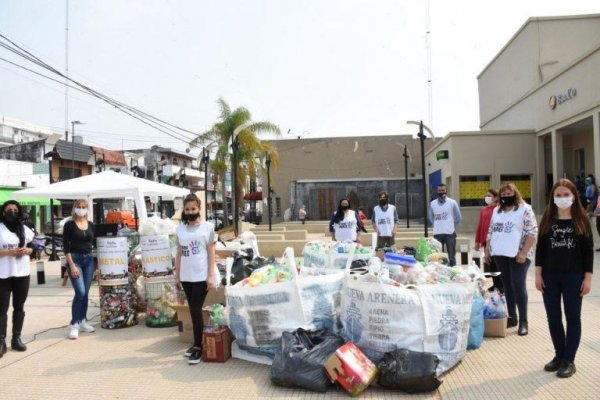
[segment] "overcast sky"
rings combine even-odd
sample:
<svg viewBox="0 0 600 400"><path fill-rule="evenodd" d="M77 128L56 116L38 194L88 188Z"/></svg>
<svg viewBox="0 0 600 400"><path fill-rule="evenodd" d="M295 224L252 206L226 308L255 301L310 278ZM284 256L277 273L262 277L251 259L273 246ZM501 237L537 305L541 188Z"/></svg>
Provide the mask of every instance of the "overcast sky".
<svg viewBox="0 0 600 400"><path fill-rule="evenodd" d="M430 119L427 74L427 0L220 0L70 0L69 5L69 76L103 93L191 131L204 132L218 119L217 99L222 96L232 108L242 105L251 110L254 120L267 120L279 125L285 136L287 132L305 137L406 134L415 132L405 121L422 119L439 136L457 130L477 130L479 126L477 76L529 17L600 13L598 0L506 0L499 2L475 0L430 0L429 6L431 41L432 111ZM86 123L75 128L87 144L101 145L115 150L148 147L156 143L184 150L183 138L173 138L137 122L97 99L70 89L68 115L65 120L65 87L0 61L0 115L48 126L63 133L66 121L79 120ZM65 0L0 0L0 32L59 70L65 69ZM0 47L0 57L34 69L33 65Z"/></svg>

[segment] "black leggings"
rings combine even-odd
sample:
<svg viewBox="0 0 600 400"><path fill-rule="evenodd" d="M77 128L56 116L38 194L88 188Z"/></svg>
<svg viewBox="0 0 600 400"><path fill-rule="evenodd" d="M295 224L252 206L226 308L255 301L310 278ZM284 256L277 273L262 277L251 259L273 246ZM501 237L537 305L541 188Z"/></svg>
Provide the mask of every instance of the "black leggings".
<svg viewBox="0 0 600 400"><path fill-rule="evenodd" d="M9 308L11 292L12 292L13 298L12 303L14 312L24 312L24 304L27 298L30 282L30 276L26 276L22 277L11 277L4 279L0 279L0 317L6 317Z"/></svg>
<svg viewBox="0 0 600 400"><path fill-rule="evenodd" d="M193 346L202 349L203 320L202 315L202 309L207 293L207 281L195 282L187 282L183 281L181 283L187 298L188 303L193 326L194 341Z"/></svg>
<svg viewBox="0 0 600 400"><path fill-rule="evenodd" d="M494 261L502 274L500 276L503 283L509 317L517 317L517 308L518 310L518 318L519 322L528 322L528 317L527 312L528 296L526 286L527 271L530 264L530 260L526 259L525 263L521 264L517 263L515 257L494 256Z"/></svg>

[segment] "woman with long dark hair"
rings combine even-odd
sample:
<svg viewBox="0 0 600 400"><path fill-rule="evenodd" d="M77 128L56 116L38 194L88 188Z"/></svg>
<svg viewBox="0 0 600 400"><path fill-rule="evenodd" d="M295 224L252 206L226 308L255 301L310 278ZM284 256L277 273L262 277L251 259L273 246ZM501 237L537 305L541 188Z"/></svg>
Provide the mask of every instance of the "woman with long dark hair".
<svg viewBox="0 0 600 400"><path fill-rule="evenodd" d="M550 334L555 352L554 358L544 366L545 371L556 372L558 377L567 378L573 375L576 370L574 362L581 336L581 319L582 297L590 293L593 270L593 240L591 227L584 208L581 204L576 187L567 179L561 179L553 185L549 201L541 220L535 260L536 269L535 282L536 288L542 292ZM566 319L566 332L562 321L561 299Z"/></svg>
<svg viewBox="0 0 600 400"><path fill-rule="evenodd" d="M13 304L12 323L12 332L11 349L18 351L25 351L27 346L21 342L21 335L25 317L24 304L28 295L30 280L30 256L33 252L32 242L34 235L30 228L23 224L23 211L18 202L13 200L8 200L2 206L0 217L0 359L7 351L6 341L8 317L8 311L11 295Z"/></svg>
<svg viewBox="0 0 600 400"><path fill-rule="evenodd" d="M178 246L175 261L175 278L178 289L183 289L186 295L192 320L194 341L191 347L185 351L184 356L188 357L188 364L199 364L202 354L202 340L203 330L202 307L208 291L215 288L214 274L215 270L215 244L217 240L214 229L214 225L210 222L202 221L200 216L201 202L195 194L188 194L183 201L184 207L181 218L182 224L177 227L176 232Z"/></svg>
<svg viewBox="0 0 600 400"><path fill-rule="evenodd" d="M336 241L350 241L360 243L360 233L363 226L356 211L350 208L350 202L348 198L341 198L336 211L331 218L329 225L329 229L332 239Z"/></svg>

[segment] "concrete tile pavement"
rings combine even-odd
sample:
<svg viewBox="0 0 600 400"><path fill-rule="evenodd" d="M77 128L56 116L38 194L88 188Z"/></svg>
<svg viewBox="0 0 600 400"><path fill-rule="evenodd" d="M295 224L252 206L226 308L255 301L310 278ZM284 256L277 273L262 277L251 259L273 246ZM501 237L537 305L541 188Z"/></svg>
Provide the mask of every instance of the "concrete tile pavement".
<svg viewBox="0 0 600 400"><path fill-rule="evenodd" d="M241 399L267 398L288 399L349 398L342 389L331 389L324 395L301 390L271 386L269 367L235 359L222 364L187 365L182 355L188 345L178 341L176 328L148 328L143 325L119 330L107 330L99 328L98 288L92 287L89 315L97 329L95 333L81 335L79 340L67 340L66 329L70 315L72 288L60 286L58 263L46 263L46 285L36 285L35 264L32 264L32 279L30 293L26 306L24 338L28 342L28 351L23 353L9 351L0 361L0 395L2 399L62 399L76 397L82 399L174 399L191 397ZM513 327L506 338L485 340L481 349L470 351L457 367L442 377L444 382L436 392L424 395L411 395L371 387L361 394L360 398L371 399L406 398L419 399L595 399L600 378L600 321L596 317L600 312L600 279L596 273L592 293L584 299L582 342L576 359L577 372L571 379L559 379L553 374L542 371L543 365L553 357L541 296L534 288L532 267L528 279L529 296L530 334L520 338Z"/></svg>

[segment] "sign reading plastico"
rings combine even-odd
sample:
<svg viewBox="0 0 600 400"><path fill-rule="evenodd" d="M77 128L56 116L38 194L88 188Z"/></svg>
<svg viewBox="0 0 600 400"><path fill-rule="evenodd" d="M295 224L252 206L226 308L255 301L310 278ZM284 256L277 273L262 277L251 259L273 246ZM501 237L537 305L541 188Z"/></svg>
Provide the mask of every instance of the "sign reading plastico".
<svg viewBox="0 0 600 400"><path fill-rule="evenodd" d="M168 235L154 235L150 236L141 236L141 248L142 262L144 274L145 277L158 277L172 275L173 271L172 260L169 237Z"/></svg>
<svg viewBox="0 0 600 400"><path fill-rule="evenodd" d="M97 238L97 253L98 265L100 272L100 285L119 285L128 283L128 245L126 237L118 237L114 238Z"/></svg>

